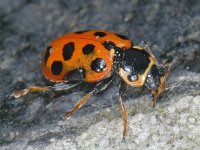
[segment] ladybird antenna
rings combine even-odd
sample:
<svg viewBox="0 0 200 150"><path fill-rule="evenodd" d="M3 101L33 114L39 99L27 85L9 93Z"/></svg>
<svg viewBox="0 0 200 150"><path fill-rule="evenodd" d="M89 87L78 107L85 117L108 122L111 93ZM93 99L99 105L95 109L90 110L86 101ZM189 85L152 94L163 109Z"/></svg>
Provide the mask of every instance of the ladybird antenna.
<svg viewBox="0 0 200 150"><path fill-rule="evenodd" d="M164 68L166 68L166 70L165 77L168 78L169 78L170 75L172 70L173 70L174 67L177 62L178 58L176 57L171 61L173 62L167 63L163 63Z"/></svg>

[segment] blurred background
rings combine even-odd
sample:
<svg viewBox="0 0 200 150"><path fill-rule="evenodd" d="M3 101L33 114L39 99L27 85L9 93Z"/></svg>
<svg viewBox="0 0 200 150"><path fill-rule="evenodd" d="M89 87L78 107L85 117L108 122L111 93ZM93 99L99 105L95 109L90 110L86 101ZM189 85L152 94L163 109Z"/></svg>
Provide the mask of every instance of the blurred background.
<svg viewBox="0 0 200 150"><path fill-rule="evenodd" d="M53 149L99 149L111 147L114 149L127 149L162 148L166 149L177 148L200 148L199 142L198 131L188 137L190 131L196 130L200 130L199 113L194 111L190 112L190 107L198 106L199 102L200 89L199 85L200 67L200 1L196 0L154 0L150 1L146 0L89 0L85 1L75 0L56 0L58 1L38 0L0 0L0 115L0 141L1 149L44 149L48 148ZM62 114L70 109L84 94L88 90L84 85L73 91L58 93L53 92L36 94L31 94L17 100L10 99L6 96L12 92L33 85L52 85L44 79L41 72L40 63L42 52L51 41L65 33L73 31L87 30L89 29L101 29L110 31L127 36L136 44L143 40L147 42L160 62L167 61L171 61L176 55L177 61L171 79L169 79L168 84L169 89L158 104L158 108L166 110L165 115L156 110L151 108L149 104L151 99L147 90L141 90L144 92L134 93L132 88L128 90L126 104L129 110L129 114L132 118L137 120L137 114L141 114L143 119L139 119L140 125L138 129L141 133L132 130L137 129L134 121L130 124L130 136L125 145L121 140L122 122L120 113L118 107L118 97L116 94L118 91L118 78L110 88L101 94L95 96L79 111L75 115L71 120L64 121L60 121L59 118ZM166 117L162 118L156 118L157 129L164 130L162 134L155 131L151 125L147 126L150 118L157 115ZM181 113L187 112L184 125L177 121L180 117ZM188 104L187 108L174 107L176 102L182 104L182 97L184 102ZM188 118L190 115L194 117L194 123L190 124ZM169 113L168 108L172 108L172 116L168 115ZM147 136L144 135L144 125L146 129ZM162 125L163 120L170 120ZM109 127L114 132L108 133ZM94 127L97 133L92 133ZM196 100L192 106L194 98ZM174 132L173 127L177 127ZM174 133L178 130L177 134ZM98 124L91 127L94 124Z"/></svg>

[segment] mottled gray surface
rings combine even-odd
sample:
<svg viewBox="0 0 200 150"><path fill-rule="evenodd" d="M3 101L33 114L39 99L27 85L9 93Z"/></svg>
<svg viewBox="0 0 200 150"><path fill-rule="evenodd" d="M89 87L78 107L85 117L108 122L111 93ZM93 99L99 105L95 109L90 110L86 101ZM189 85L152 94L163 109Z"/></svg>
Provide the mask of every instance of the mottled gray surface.
<svg viewBox="0 0 200 150"><path fill-rule="evenodd" d="M75 0L61 0L57 1L39 0L32 1L26 0L0 0L0 111L0 149L117 149L200 149L200 60L200 1L196 0L184 0L180 2L177 0L155 0L151 1L145 0L89 0L85 1ZM69 120L63 121L59 119L62 114L71 109L78 99L80 99L89 88L83 85L76 89L68 92L58 93L53 92L36 94L30 94L22 98L16 100L7 98L6 95L14 91L33 85L51 85L42 76L40 66L40 60L42 52L49 42L59 36L70 31L84 30L87 29L104 29L126 35L135 43L137 43L143 40L148 42L152 48L154 53L160 62L167 60L171 60L176 56L178 59L171 76L168 81L168 89L157 104L155 109L150 106L150 95L146 89L136 91L132 88L127 89L125 96L129 116L128 120L129 124L129 134L125 143L122 140L122 121L118 105L118 79L104 92L94 96Z"/></svg>

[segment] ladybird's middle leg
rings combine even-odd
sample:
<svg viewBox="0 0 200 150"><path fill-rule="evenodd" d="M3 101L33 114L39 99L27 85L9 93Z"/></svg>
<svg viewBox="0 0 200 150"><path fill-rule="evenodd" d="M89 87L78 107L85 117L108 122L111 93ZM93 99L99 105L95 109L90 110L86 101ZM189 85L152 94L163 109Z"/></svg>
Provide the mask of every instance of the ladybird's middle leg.
<svg viewBox="0 0 200 150"><path fill-rule="evenodd" d="M103 80L96 84L96 86L88 93L81 99L80 99L70 111L61 116L61 119L66 119L64 118L68 119L84 104L86 103L84 102L88 102L87 101L92 95L101 91L105 89L109 86L112 81L112 77L110 77L108 78Z"/></svg>
<svg viewBox="0 0 200 150"><path fill-rule="evenodd" d="M62 83L58 83L52 86L51 88L56 91L65 91L75 88L75 87L80 85L82 82L81 80L80 82L72 83L64 83L66 82Z"/></svg>
<svg viewBox="0 0 200 150"><path fill-rule="evenodd" d="M120 108L122 116L123 122L123 139L124 141L128 133L128 129L127 114L126 107L125 106L122 95L123 95L124 87L125 86L124 81L121 81L120 83L119 92L119 96Z"/></svg>
<svg viewBox="0 0 200 150"><path fill-rule="evenodd" d="M68 119L83 105L94 93L96 91L93 90L91 91L85 95L82 99L80 99L70 111L61 116L61 119L66 119L64 118Z"/></svg>

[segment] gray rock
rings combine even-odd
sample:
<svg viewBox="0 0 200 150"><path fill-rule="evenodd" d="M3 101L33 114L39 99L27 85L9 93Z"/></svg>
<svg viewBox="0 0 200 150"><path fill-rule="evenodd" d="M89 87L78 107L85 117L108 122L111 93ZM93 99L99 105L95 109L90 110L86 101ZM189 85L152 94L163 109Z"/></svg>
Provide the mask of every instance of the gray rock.
<svg viewBox="0 0 200 150"><path fill-rule="evenodd" d="M180 1L176 0L172 1L162 0L145 1L129 0L108 1L104 0L90 0L86 1L70 0L51 1L43 0L27 1L23 0L11 1L10 0L4 1L0 0L0 61L0 145L0 149L95 149L199 149L200 122L200 40L200 32L199 28L200 24L200 2L186 0ZM160 62L167 60L171 61L175 57L177 57L177 62L167 82L168 87L166 91L159 100L155 108L151 107L151 99L148 90L144 88L140 89L128 88L125 94L126 102L128 113L129 132L126 141L122 141L122 121L118 101L118 78L116 77L112 85L106 90L92 97L73 117L66 121L60 120L60 116L71 109L74 105L92 86L82 85L74 90L63 92L34 93L18 99L10 99L7 97L11 92L19 90L32 85L53 85L44 79L41 72L40 65L41 54L50 41L65 33L71 31L84 30L86 29L104 29L126 35L137 45L142 39L147 42L153 50L153 52Z"/></svg>

